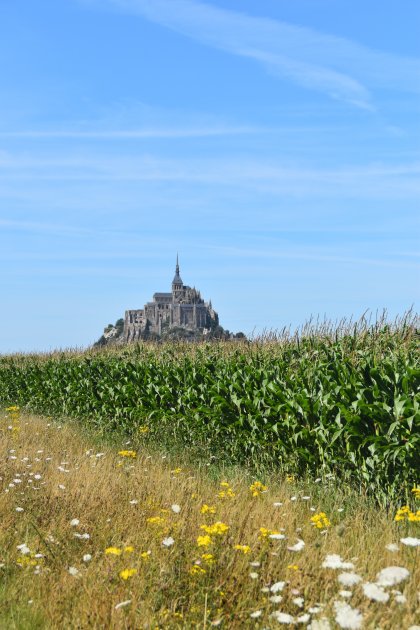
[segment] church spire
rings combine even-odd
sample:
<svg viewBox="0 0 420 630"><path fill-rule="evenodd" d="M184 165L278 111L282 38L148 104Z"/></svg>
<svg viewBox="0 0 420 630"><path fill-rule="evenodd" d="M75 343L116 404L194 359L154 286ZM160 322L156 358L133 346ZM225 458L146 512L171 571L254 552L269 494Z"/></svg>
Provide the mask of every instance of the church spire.
<svg viewBox="0 0 420 630"><path fill-rule="evenodd" d="M183 286L183 282L180 276L179 267L179 259L178 254L177 252L176 267L175 274L174 278L172 282L172 287L173 291L176 290L181 290Z"/></svg>

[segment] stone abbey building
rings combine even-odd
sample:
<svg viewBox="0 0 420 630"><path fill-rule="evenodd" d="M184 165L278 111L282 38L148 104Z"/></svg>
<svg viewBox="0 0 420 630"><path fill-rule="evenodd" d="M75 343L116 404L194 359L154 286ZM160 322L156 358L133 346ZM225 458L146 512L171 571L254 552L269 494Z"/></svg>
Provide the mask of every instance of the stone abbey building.
<svg viewBox="0 0 420 630"><path fill-rule="evenodd" d="M177 255L175 275L172 284L172 291L167 293L154 293L152 302L148 302L143 309L125 311L124 330L124 342L130 342L145 338L152 334L160 335L171 328L183 328L187 330L205 332L214 329L218 324L218 314L214 311L211 302L207 303L202 299L199 291L183 284L179 270L179 264Z"/></svg>

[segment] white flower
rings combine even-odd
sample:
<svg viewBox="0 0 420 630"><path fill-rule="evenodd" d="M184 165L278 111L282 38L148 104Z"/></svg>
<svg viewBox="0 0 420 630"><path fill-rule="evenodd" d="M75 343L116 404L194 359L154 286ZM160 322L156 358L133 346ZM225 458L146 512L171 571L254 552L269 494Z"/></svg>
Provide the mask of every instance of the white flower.
<svg viewBox="0 0 420 630"><path fill-rule="evenodd" d="M270 587L270 591L273 593L277 593L282 591L286 583L285 581L280 581L275 583Z"/></svg>
<svg viewBox="0 0 420 630"><path fill-rule="evenodd" d="M130 604L132 600L126 600L121 602L115 606L115 610L117 610Z"/></svg>
<svg viewBox="0 0 420 630"><path fill-rule="evenodd" d="M31 552L28 546L24 543L17 546L17 548L21 553L21 554L25 555Z"/></svg>
<svg viewBox="0 0 420 630"><path fill-rule="evenodd" d="M394 566L392 566L384 569L379 572L376 577L376 583L380 586L386 587L395 585L407 579L410 573L406 568Z"/></svg>
<svg viewBox="0 0 420 630"><path fill-rule="evenodd" d="M275 612L271 613L270 617L274 618L278 622L284 624L292 624L296 623L294 617L288 614L278 611L273 611Z"/></svg>
<svg viewBox="0 0 420 630"><path fill-rule="evenodd" d="M261 616L262 612L261 610L258 610L250 614L250 617L253 618L257 618Z"/></svg>
<svg viewBox="0 0 420 630"><path fill-rule="evenodd" d="M38 474L35 474L34 477L34 479L38 480L42 478L42 475Z"/></svg>
<svg viewBox="0 0 420 630"><path fill-rule="evenodd" d="M292 501L296 501L297 499L297 497L295 496L293 496L289 499Z"/></svg>
<svg viewBox="0 0 420 630"><path fill-rule="evenodd" d="M73 567L69 567L68 569L68 573L73 576L75 577L79 575L79 570L77 568Z"/></svg>
<svg viewBox="0 0 420 630"><path fill-rule="evenodd" d="M351 598L353 594L352 591L344 590L340 590L339 593L340 597L345 598Z"/></svg>
<svg viewBox="0 0 420 630"><path fill-rule="evenodd" d="M353 569L354 567L353 563L349 562L343 562L341 558L338 554L331 554L327 555L322 565L323 568L340 569Z"/></svg>
<svg viewBox="0 0 420 630"><path fill-rule="evenodd" d="M284 598L280 595L274 595L269 598L269 600L273 603L280 603L283 599Z"/></svg>
<svg viewBox="0 0 420 630"><path fill-rule="evenodd" d="M420 544L420 540L419 538L411 537L407 537L405 538L401 538L400 540L404 545L411 546L419 546Z"/></svg>
<svg viewBox="0 0 420 630"><path fill-rule="evenodd" d="M350 572L347 572L339 574L338 579L338 580L343 586L347 586L347 587L355 585L361 581L363 581L361 577L355 573Z"/></svg>
<svg viewBox="0 0 420 630"><path fill-rule="evenodd" d="M394 543L391 543L385 546L386 549L391 552L395 552L399 551L399 549L398 545Z"/></svg>
<svg viewBox="0 0 420 630"><path fill-rule="evenodd" d="M171 510L176 514L180 513L181 509L181 508L178 504L175 504L171 505Z"/></svg>
<svg viewBox="0 0 420 630"><path fill-rule="evenodd" d="M402 594L398 594L395 596L395 600L397 603L404 604L407 602L407 598Z"/></svg>
<svg viewBox="0 0 420 630"><path fill-rule="evenodd" d="M326 619L325 617L318 620L313 620L311 624L311 625L307 627L311 629L309 630L330 630L331 627L329 622L327 618Z"/></svg>
<svg viewBox="0 0 420 630"><path fill-rule="evenodd" d="M310 608L309 608L308 612L312 614L317 614L322 611L322 610L324 607L325 606L321 604L317 604L317 605Z"/></svg>
<svg viewBox="0 0 420 630"><path fill-rule="evenodd" d="M259 577L258 573L254 572L251 572L249 575L250 578L253 579L257 579Z"/></svg>
<svg viewBox="0 0 420 630"><path fill-rule="evenodd" d="M17 512L23 512L24 510L24 508L20 507L16 507L15 510Z"/></svg>
<svg viewBox="0 0 420 630"><path fill-rule="evenodd" d="M138 504L138 500L134 499L132 500L131 500L128 502L132 505L136 505Z"/></svg>
<svg viewBox="0 0 420 630"><path fill-rule="evenodd" d="M65 490L65 486L63 484L59 484L58 487L59 489L64 490Z"/></svg>
<svg viewBox="0 0 420 630"><path fill-rule="evenodd" d="M387 602L389 599L389 594L384 591L381 587L374 583L365 582L362 586L365 596L371 600L379 602Z"/></svg>
<svg viewBox="0 0 420 630"><path fill-rule="evenodd" d="M22 480L20 478L16 478L12 481L16 484L18 484L22 483Z"/></svg>
<svg viewBox="0 0 420 630"><path fill-rule="evenodd" d="M297 617L296 622L298 624L302 624L307 623L310 619L310 615L306 613Z"/></svg>
<svg viewBox="0 0 420 630"><path fill-rule="evenodd" d="M302 500L306 500L304 501L310 500L311 497L309 496L302 496Z"/></svg>
<svg viewBox="0 0 420 630"><path fill-rule="evenodd" d="M339 601L334 603L335 613L336 611L335 619L337 623L341 628L351 630L357 630L362 627L363 618L359 610L353 608L348 604L344 602Z"/></svg>
<svg viewBox="0 0 420 630"><path fill-rule="evenodd" d="M304 598L302 597L297 597L292 600L294 604L300 608L303 608L304 602Z"/></svg>
<svg viewBox="0 0 420 630"><path fill-rule="evenodd" d="M261 563L257 561L252 561L254 562L249 562L250 566L255 567L260 567L261 565Z"/></svg>
<svg viewBox="0 0 420 630"><path fill-rule="evenodd" d="M74 527L78 526L80 522L79 519L75 518L70 521L70 526Z"/></svg>
<svg viewBox="0 0 420 630"><path fill-rule="evenodd" d="M81 533L75 533L74 536L75 537L79 539L83 539L86 540L90 539L90 535L87 533L79 534Z"/></svg>
<svg viewBox="0 0 420 630"><path fill-rule="evenodd" d="M83 555L83 562L87 563L88 562L92 559L92 558L91 554L87 554Z"/></svg>
<svg viewBox="0 0 420 630"><path fill-rule="evenodd" d="M175 540L171 537L167 537L163 539L162 544L163 546L168 547L172 546L175 542Z"/></svg>
<svg viewBox="0 0 420 630"><path fill-rule="evenodd" d="M286 548L290 551L300 551L305 547L305 543L303 540L299 539L298 538L298 542L293 546L290 546Z"/></svg>
<svg viewBox="0 0 420 630"><path fill-rule="evenodd" d="M283 534L270 534L269 537L270 539L277 540L282 540L286 538L287 537Z"/></svg>
<svg viewBox="0 0 420 630"><path fill-rule="evenodd" d="M284 504L281 502L274 502L273 505L275 507L280 507Z"/></svg>

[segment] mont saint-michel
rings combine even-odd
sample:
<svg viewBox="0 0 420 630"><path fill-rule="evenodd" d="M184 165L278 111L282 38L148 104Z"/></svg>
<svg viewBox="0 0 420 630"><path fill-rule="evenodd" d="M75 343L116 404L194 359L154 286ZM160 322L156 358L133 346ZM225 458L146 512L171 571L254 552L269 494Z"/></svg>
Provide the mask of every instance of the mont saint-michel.
<svg viewBox="0 0 420 630"><path fill-rule="evenodd" d="M219 323L218 313L213 309L211 301L207 302L202 299L200 291L195 288L183 284L180 274L179 260L177 255L175 274L172 281L171 292L155 292L152 301L145 304L144 308L127 310L125 314L123 336L125 342L130 342L156 335L160 336L171 329L182 329L193 332L198 331L205 334L215 329Z"/></svg>

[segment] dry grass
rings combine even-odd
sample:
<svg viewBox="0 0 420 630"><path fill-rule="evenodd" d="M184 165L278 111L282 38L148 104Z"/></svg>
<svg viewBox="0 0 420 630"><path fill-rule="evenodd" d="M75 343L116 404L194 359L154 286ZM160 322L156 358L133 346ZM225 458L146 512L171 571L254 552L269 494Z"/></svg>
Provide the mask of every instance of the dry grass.
<svg viewBox="0 0 420 630"><path fill-rule="evenodd" d="M47 419L10 413L1 415L0 434L1 489L0 502L0 628L209 628L216 625L227 628L269 628L282 627L271 614L277 610L297 618L308 613L313 621L325 617L336 628L334 602L340 600L339 570L321 568L326 555L335 553L354 563L354 570L366 581L374 582L377 572L388 566L406 567L411 573L407 580L386 590L389 595L388 603L373 602L364 595L361 584L352 587L351 597L345 601L362 612L364 628L408 628L415 623L420 598L415 586L420 583L418 549L399 543L401 536L415 536L418 523L393 522L393 515L377 509L362 498L334 486L334 481L305 488L305 483L282 479L265 480L269 490L253 498L246 471L215 471L204 462L201 468L189 469L158 454L148 455L140 448L136 458L118 456L118 449L133 449L132 444L105 445L73 424L61 426ZM197 546L197 537L206 533L199 527L219 521L230 526L225 534L211 536L213 544L207 548ZM316 529L310 520L314 513L325 511L332 525L324 530ZM281 602L273 602L271 586L278 581L285 581ZM261 526L282 533L288 538L280 540L261 537ZM218 496L228 489L219 482L226 478L235 496ZM125 569L135 569L137 573L125 580L118 574ZM287 550L300 539L306 543L302 551ZM120 555L104 554L111 545L123 551ZM215 513L201 514L203 504L215 507ZM404 604L395 600L397 588L407 598ZM235 544L250 545L250 553L234 549ZM170 536L176 541L168 548L161 542ZM397 542L399 550L391 553L385 547ZM213 554L213 565L201 557L205 553ZM31 552L24 553L16 547L25 543ZM148 522L153 516L162 519L158 523ZM77 575L69 574L69 567L77 568ZM319 603L323 611L310 613ZM302 607L292 600L303 597ZM79 525L70 525L71 519L79 519ZM173 505L180 506L179 514L172 510ZM126 606L115 608L119 603L129 601ZM92 555L89 561L82 560L86 554ZM261 610L258 618L249 615ZM90 538L76 537L86 533Z"/></svg>

